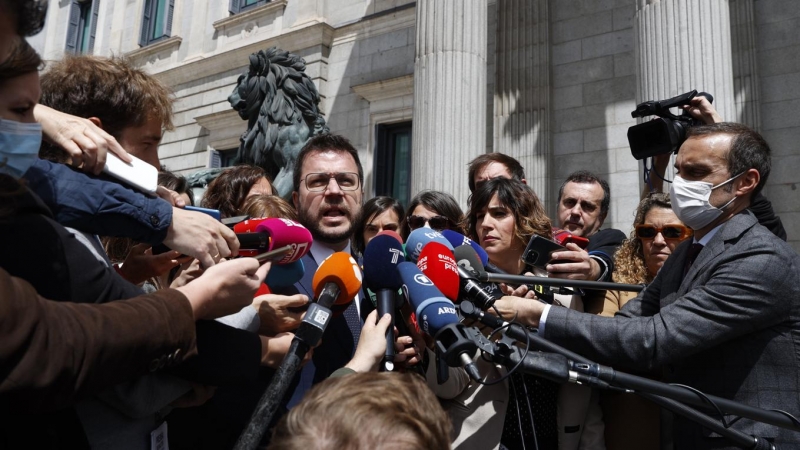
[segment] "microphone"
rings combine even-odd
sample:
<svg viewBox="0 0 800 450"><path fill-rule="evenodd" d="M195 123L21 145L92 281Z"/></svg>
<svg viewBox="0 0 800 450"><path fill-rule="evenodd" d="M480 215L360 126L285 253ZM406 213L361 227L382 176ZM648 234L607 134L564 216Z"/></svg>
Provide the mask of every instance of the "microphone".
<svg viewBox="0 0 800 450"><path fill-rule="evenodd" d="M460 322L454 304L449 300L437 289L432 281L420 271L418 267L408 261L398 265L398 271L403 282L403 288L416 315L421 330L434 338L436 342L437 352L444 357L448 365L455 367L463 366L472 379L481 379L473 360L477 349L477 345L467 336L466 329Z"/></svg>
<svg viewBox="0 0 800 450"><path fill-rule="evenodd" d="M397 271L397 265L405 261L401 242L397 241L397 236L382 232L376 235L366 246L363 259L364 265L364 280L366 287L376 294L377 300L376 304L379 318L388 313L391 317L391 323L386 333L386 348L381 369L387 371L392 371L394 367L393 363L395 355L394 338L395 310L402 305L398 305L397 292L401 287L403 283Z"/></svg>
<svg viewBox="0 0 800 450"><path fill-rule="evenodd" d="M331 306L346 306L358 292L361 286L361 272L355 260L347 253L337 252L322 261L314 275L312 284L316 299L310 306L295 334L285 357L258 403L247 426L240 436L234 448L240 450L256 448L287 391L308 350L318 345L332 315Z"/></svg>
<svg viewBox="0 0 800 450"><path fill-rule="evenodd" d="M502 297L503 295L498 286L493 283L487 283L480 281L479 276L481 273L485 273L476 254L470 246L466 245L462 245L455 249L456 260L458 264L458 273L460 278L461 298L466 298L472 301L482 309L486 309L492 306L496 300Z"/></svg>
<svg viewBox="0 0 800 450"><path fill-rule="evenodd" d="M288 219L278 218L268 218L256 225L254 234L265 234L270 238L268 246L266 250L270 251L276 249L286 246L291 246L292 250L276 262L276 264L287 264L298 260L304 256L310 249L313 239L309 230L297 222Z"/></svg>
<svg viewBox="0 0 800 450"><path fill-rule="evenodd" d="M311 305L331 309L337 314L343 312L362 287L362 274L355 260L346 252L336 252L321 262L312 280L312 288L318 301ZM307 316L312 313L312 308L308 308Z"/></svg>
<svg viewBox="0 0 800 450"><path fill-rule="evenodd" d="M253 257L260 253L268 250L269 244L269 237L261 233L256 233L256 226L268 218L255 218L241 221L233 226L233 230L239 240L240 246L239 255L245 257Z"/></svg>
<svg viewBox="0 0 800 450"><path fill-rule="evenodd" d="M271 289L286 287L290 286L299 281L305 273L304 264L302 260L298 260L291 263L278 265L278 264L273 265L270 269L265 280L261 285L255 296L258 296L271 293Z"/></svg>
<svg viewBox="0 0 800 450"><path fill-rule="evenodd" d="M426 228L418 228L410 234L406 242L406 260L416 263L423 248L426 245L430 242L438 242L444 245L452 251L453 247L445 237L440 233L432 229Z"/></svg>
<svg viewBox="0 0 800 450"><path fill-rule="evenodd" d="M457 301L459 292L459 276L456 262L453 256L453 252L445 246L437 242L429 242L421 251L417 262L417 266L435 285L447 298L454 302Z"/></svg>
<svg viewBox="0 0 800 450"><path fill-rule="evenodd" d="M503 274L507 273L490 262L489 262L487 253L477 242L472 239L452 230L443 230L442 233L455 248L462 245L468 245L473 248L480 260L482 266L484 266L486 271L490 273Z"/></svg>

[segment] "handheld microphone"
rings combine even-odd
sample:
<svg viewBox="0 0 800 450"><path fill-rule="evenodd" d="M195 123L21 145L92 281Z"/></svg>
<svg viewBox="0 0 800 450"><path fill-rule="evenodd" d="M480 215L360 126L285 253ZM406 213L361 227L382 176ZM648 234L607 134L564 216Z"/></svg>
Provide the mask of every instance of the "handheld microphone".
<svg viewBox="0 0 800 450"><path fill-rule="evenodd" d="M417 262L417 266L435 285L447 298L454 302L457 301L459 292L459 275L456 261L453 256L453 252L445 246L437 242L429 242L421 251Z"/></svg>
<svg viewBox="0 0 800 450"><path fill-rule="evenodd" d="M484 249L474 240L462 234L452 230L444 230L440 233L451 243L454 248L464 245L470 245L476 253L480 259L481 266L486 266L488 262L488 255Z"/></svg>
<svg viewBox="0 0 800 450"><path fill-rule="evenodd" d="M336 252L321 262L312 280L312 288L317 299L316 303L311 304L319 307L339 309L344 310L361 289L362 281L362 275L356 261L348 254L344 252ZM312 312L310 307L306 316Z"/></svg>
<svg viewBox="0 0 800 450"><path fill-rule="evenodd" d="M463 366L469 375L474 379L481 378L473 361L473 357L477 350L477 345L467 336L465 327L460 322L454 304L449 300L435 287L434 283L419 270L413 263L405 262L398 266L398 271L404 284L403 288L416 315L421 330L434 338L436 342L437 352L444 357L449 365L455 367Z"/></svg>
<svg viewBox="0 0 800 450"><path fill-rule="evenodd" d="M478 277L481 272L485 273L476 254L470 246L466 245L462 245L455 249L456 259L459 267L458 271L460 279L461 294L462 298L468 298L482 309L486 309L492 306L496 300L502 297L503 295L498 286L492 283L485 283L480 281Z"/></svg>
<svg viewBox="0 0 800 450"><path fill-rule="evenodd" d="M316 299L310 306L297 330L284 359L258 403L247 426L240 436L235 448L239 450L252 449L256 447L285 395L308 350L318 344L330 320L332 313L330 308L335 305L346 306L358 292L361 286L361 272L355 260L347 253L337 252L322 261L313 278L312 284Z"/></svg>
<svg viewBox="0 0 800 450"><path fill-rule="evenodd" d="M426 245L430 242L439 242L440 244L444 245L452 251L453 247L443 235L437 231L427 228L419 228L410 233L406 243L406 260L416 263L423 248Z"/></svg>
<svg viewBox="0 0 800 450"><path fill-rule="evenodd" d="M277 264L287 264L298 260L307 253L310 249L313 239L309 230L297 222L288 219L278 218L268 218L256 225L254 234L265 234L270 238L267 250L271 250L290 245L293 250L275 263Z"/></svg>
<svg viewBox="0 0 800 450"><path fill-rule="evenodd" d="M264 233L256 233L256 226L268 218L255 218L241 221L233 226L233 230L240 244L239 256L252 257L260 253L267 251L269 247L269 236L264 235Z"/></svg>
<svg viewBox="0 0 800 450"><path fill-rule="evenodd" d="M376 294L377 299L376 303L379 318L387 314L391 315L391 323L386 333L386 348L381 370L392 371L394 367L393 363L395 355L394 340L395 310L399 308L397 294L403 283L397 270L397 265L405 261L403 254L402 245L395 236L382 232L375 236L367 245L364 252L364 280L366 287Z"/></svg>
<svg viewBox="0 0 800 450"><path fill-rule="evenodd" d="M299 281L305 273L304 264L302 260L298 260L291 263L278 265L276 264L271 267L264 282L261 285L255 296L258 296L271 293L271 289L286 287L290 286Z"/></svg>

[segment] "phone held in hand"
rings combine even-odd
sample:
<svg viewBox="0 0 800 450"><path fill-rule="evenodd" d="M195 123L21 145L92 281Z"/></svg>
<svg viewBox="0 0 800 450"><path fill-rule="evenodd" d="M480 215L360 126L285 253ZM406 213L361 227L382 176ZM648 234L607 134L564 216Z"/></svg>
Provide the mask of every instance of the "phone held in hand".
<svg viewBox="0 0 800 450"><path fill-rule="evenodd" d="M538 235L533 235L528 244L521 258L526 264L543 269L546 269L547 264L551 263L551 256L553 252L562 251L566 251L566 248L550 240ZM557 263L557 261L552 261L553 263Z"/></svg>

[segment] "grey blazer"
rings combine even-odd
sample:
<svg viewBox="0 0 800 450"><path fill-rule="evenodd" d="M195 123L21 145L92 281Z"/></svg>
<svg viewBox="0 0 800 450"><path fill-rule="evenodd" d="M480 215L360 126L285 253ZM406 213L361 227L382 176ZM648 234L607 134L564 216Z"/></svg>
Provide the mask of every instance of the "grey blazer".
<svg viewBox="0 0 800 450"><path fill-rule="evenodd" d="M664 367L666 381L689 385L706 393L765 409L781 409L800 418L800 257L791 247L758 224L751 214L744 212L735 216L723 225L700 253L684 279L683 270L690 242L680 244L651 284L613 318L579 313L563 308L550 308L545 327L545 337L602 364L645 370ZM734 448L727 440L680 417L676 417L673 432L675 449ZM779 448L800 448L800 433L741 419L732 426L745 433L774 439Z"/></svg>

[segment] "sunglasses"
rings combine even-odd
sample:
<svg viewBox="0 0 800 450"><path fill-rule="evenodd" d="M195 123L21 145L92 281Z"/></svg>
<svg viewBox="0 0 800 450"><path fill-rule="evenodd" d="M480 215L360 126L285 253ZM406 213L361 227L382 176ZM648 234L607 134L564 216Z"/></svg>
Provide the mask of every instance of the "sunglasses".
<svg viewBox="0 0 800 450"><path fill-rule="evenodd" d="M437 230L449 229L449 222L448 218L444 216L438 215L428 218L420 216L415 215L411 215L406 218L409 225L410 229L414 230L423 227L427 223L432 229Z"/></svg>
<svg viewBox="0 0 800 450"><path fill-rule="evenodd" d="M661 233L665 240L682 240L692 236L693 233L691 229L681 224L668 224L661 227L656 227L650 224L640 224L635 227L636 236L640 239L654 239L658 233Z"/></svg>

